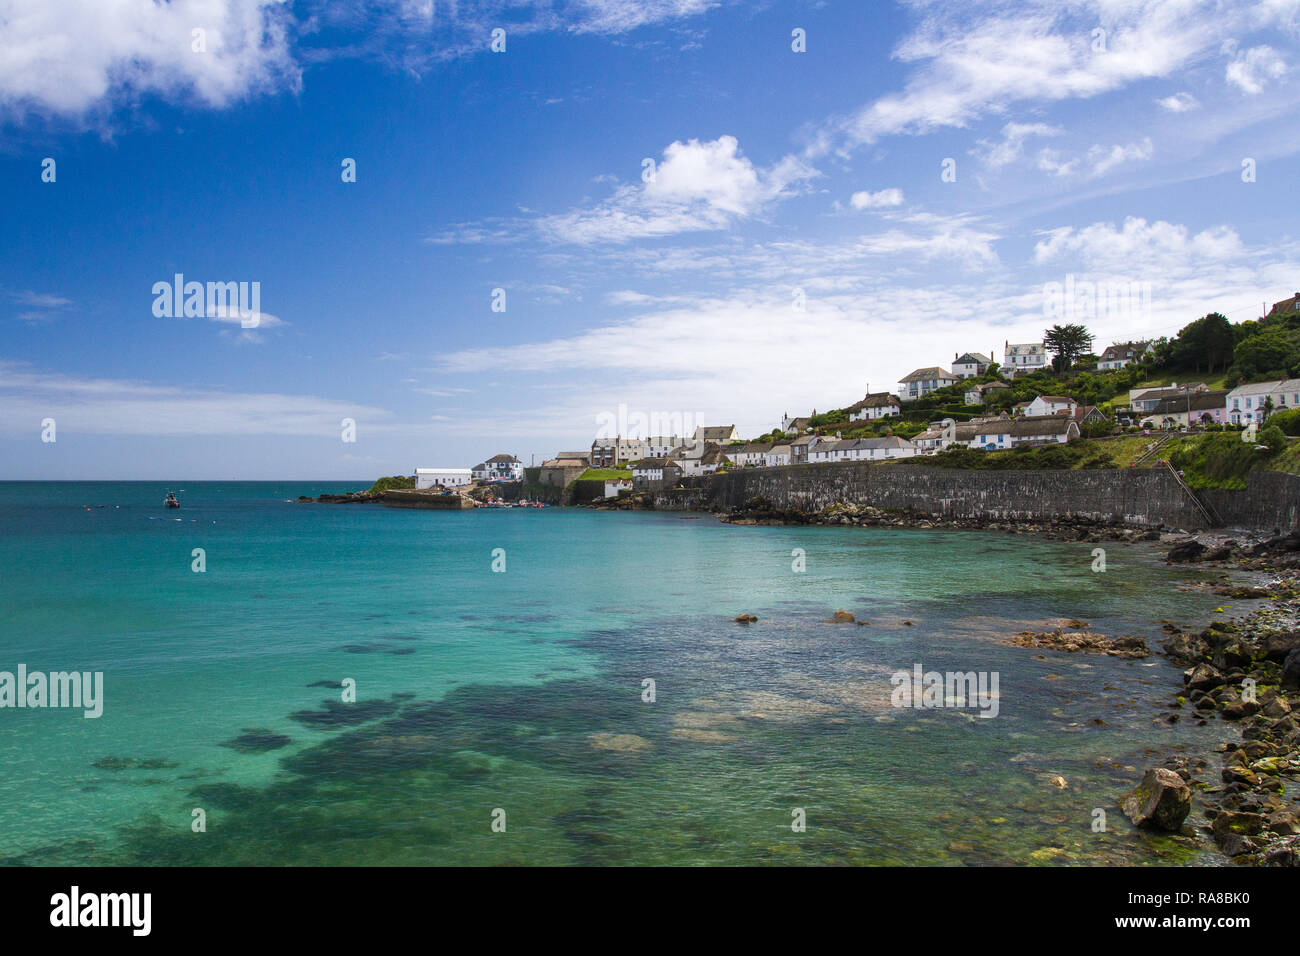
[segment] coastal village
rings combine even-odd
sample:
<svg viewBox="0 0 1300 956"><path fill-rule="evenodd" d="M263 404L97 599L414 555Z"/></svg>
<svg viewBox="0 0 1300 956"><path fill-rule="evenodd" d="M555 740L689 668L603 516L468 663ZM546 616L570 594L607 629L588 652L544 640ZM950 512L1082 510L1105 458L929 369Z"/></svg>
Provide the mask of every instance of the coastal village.
<svg viewBox="0 0 1300 956"><path fill-rule="evenodd" d="M960 453L1014 453L1136 436L1144 439L1119 467L1165 462L1159 451L1177 436L1234 431L1251 448L1261 448L1259 436L1275 419L1282 434L1300 434L1300 365L1293 354L1264 355L1264 363L1279 361L1279 368L1244 367L1264 339L1285 337L1283 347L1300 354L1294 341L1300 321L1300 293L1278 302L1262 318L1233 326L1214 313L1189 325L1174 339L1116 342L1093 354L1091 334L1082 326L1056 326L1035 343L1004 342L999 362L992 353L954 351L951 362L915 369L900 377L894 391L873 391L864 384L861 398L840 408L792 415L787 410L767 434L745 437L734 424L702 425L683 435L598 435L587 449L560 452L529 469L514 454L500 453L470 468L417 468L408 487L422 493L467 495L469 507L506 499L483 489L510 484L529 498L546 498L553 503L610 501L638 492L674 489L689 479L740 469L861 462L938 461L979 468ZM1274 438L1271 452L1280 453L1287 441Z"/></svg>

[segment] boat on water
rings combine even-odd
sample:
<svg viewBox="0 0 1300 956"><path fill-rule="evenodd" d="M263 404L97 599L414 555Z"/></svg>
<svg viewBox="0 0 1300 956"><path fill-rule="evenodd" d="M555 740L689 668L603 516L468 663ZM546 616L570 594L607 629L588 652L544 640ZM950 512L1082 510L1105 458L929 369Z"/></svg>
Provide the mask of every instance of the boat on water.
<svg viewBox="0 0 1300 956"><path fill-rule="evenodd" d="M180 504L173 492L168 492L163 505L167 508L181 508Z"/></svg>

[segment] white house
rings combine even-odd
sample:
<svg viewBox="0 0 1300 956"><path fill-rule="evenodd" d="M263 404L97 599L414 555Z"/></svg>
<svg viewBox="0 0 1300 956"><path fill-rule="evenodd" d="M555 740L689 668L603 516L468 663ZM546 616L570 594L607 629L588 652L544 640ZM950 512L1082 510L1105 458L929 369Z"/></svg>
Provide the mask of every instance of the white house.
<svg viewBox="0 0 1300 956"><path fill-rule="evenodd" d="M982 404L998 390L1011 387L1000 381L993 381L972 386L965 392L964 399L967 405Z"/></svg>
<svg viewBox="0 0 1300 956"><path fill-rule="evenodd" d="M984 374L992 363L992 359L980 353L972 353L968 352L961 355L955 353L952 370L955 375L962 379L980 376Z"/></svg>
<svg viewBox="0 0 1300 956"><path fill-rule="evenodd" d="M666 483L675 485L681 474L681 470L677 464L670 459L662 458L648 458L637 462L632 465L634 487L643 487L647 485Z"/></svg>
<svg viewBox="0 0 1300 956"><path fill-rule="evenodd" d="M726 454L737 467L764 466L766 453L771 449L772 444L766 443L750 443L728 448Z"/></svg>
<svg viewBox="0 0 1300 956"><path fill-rule="evenodd" d="M1098 370L1114 370L1121 369L1133 362L1138 361L1147 355L1154 353L1154 343L1150 341L1136 341L1138 342L1115 343L1105 349L1098 359Z"/></svg>
<svg viewBox="0 0 1300 956"><path fill-rule="evenodd" d="M1012 419L1007 422L1012 446L1031 444L1065 443L1080 436L1080 428L1072 417L1063 415L1050 415L1038 417L1027 417Z"/></svg>
<svg viewBox="0 0 1300 956"><path fill-rule="evenodd" d="M1166 386L1154 386L1129 390L1129 405L1132 413L1139 414L1152 412L1163 400L1186 397L1190 393L1201 393L1209 390L1204 383L1186 383L1180 386L1176 382Z"/></svg>
<svg viewBox="0 0 1300 956"><path fill-rule="evenodd" d="M968 447L985 450L1000 450L1012 447L1011 428L1012 418L994 420L978 426Z"/></svg>
<svg viewBox="0 0 1300 956"><path fill-rule="evenodd" d="M1233 424L1263 423L1271 413L1300 407L1300 379L1290 379L1242 385L1231 390L1226 397L1226 414Z"/></svg>
<svg viewBox="0 0 1300 956"><path fill-rule="evenodd" d="M954 384L960 380L954 374L940 367L925 367L914 371L900 380L900 395L907 400L914 400L939 388Z"/></svg>
<svg viewBox="0 0 1300 956"><path fill-rule="evenodd" d="M472 477L477 480L491 481L512 480L522 480L524 467L519 459L512 455L506 454L498 454L471 469Z"/></svg>
<svg viewBox="0 0 1300 956"><path fill-rule="evenodd" d="M862 400L849 406L845 410L848 414L850 421L875 420L881 418L899 415L901 410L901 401L899 397L887 392L880 393L868 393Z"/></svg>
<svg viewBox="0 0 1300 956"><path fill-rule="evenodd" d="M851 450L856 443L852 440L839 440L824 439L809 450L809 460L814 463L825 463L849 460Z"/></svg>
<svg viewBox="0 0 1300 956"><path fill-rule="evenodd" d="M650 436L644 440L646 451L645 457L668 457L673 449L683 445L683 439L678 436Z"/></svg>
<svg viewBox="0 0 1300 956"><path fill-rule="evenodd" d="M439 487L450 488L466 486L472 483L473 477L470 469L442 468L417 468L415 472L416 490L424 490Z"/></svg>
<svg viewBox="0 0 1300 956"><path fill-rule="evenodd" d="M1012 377L1046 369L1050 365L1044 342L1012 344L1007 340L1004 344L1004 358L1001 368L1002 374Z"/></svg>
<svg viewBox="0 0 1300 956"><path fill-rule="evenodd" d="M1025 411L1026 416L1035 417L1065 413L1072 414L1078 403L1071 398L1063 396L1045 395L1040 395L1027 404Z"/></svg>
<svg viewBox="0 0 1300 956"><path fill-rule="evenodd" d="M787 465L792 464L792 453L791 446L787 443L778 443L773 445L764 455L764 465L768 467Z"/></svg>
<svg viewBox="0 0 1300 956"><path fill-rule="evenodd" d="M882 460L911 457L919 454L919 450L912 442L897 436L886 436L884 437L859 439L854 445L854 457L858 460Z"/></svg>
<svg viewBox="0 0 1300 956"><path fill-rule="evenodd" d="M725 426L701 426L696 429L693 438L694 442L702 446L704 442L711 442L721 445L725 445L741 440L734 424Z"/></svg>
<svg viewBox="0 0 1300 956"><path fill-rule="evenodd" d="M604 481L604 496L608 498L611 497L617 497L620 492L625 491L631 491L633 487L633 482L625 479L616 479Z"/></svg>
<svg viewBox="0 0 1300 956"><path fill-rule="evenodd" d="M920 454L930 454L942 450L945 446L946 436L945 422L933 422L928 427L926 431L913 437L912 442ZM950 419L945 421L951 423Z"/></svg>

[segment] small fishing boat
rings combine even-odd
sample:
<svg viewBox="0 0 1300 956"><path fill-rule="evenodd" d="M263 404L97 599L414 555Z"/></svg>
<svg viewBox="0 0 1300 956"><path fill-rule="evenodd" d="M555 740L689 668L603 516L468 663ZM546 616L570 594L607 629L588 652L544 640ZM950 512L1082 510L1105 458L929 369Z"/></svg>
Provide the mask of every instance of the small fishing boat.
<svg viewBox="0 0 1300 956"><path fill-rule="evenodd" d="M166 496L164 504L166 508L181 508L180 504L173 492L168 492Z"/></svg>

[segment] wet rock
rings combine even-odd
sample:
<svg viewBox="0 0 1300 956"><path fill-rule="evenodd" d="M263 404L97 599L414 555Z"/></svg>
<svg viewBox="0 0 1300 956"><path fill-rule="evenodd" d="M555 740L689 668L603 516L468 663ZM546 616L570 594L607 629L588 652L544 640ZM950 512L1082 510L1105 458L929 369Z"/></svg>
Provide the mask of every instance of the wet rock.
<svg viewBox="0 0 1300 956"><path fill-rule="evenodd" d="M1038 648L1043 647L1066 652L1100 653L1128 659L1144 658L1150 655L1150 650L1143 638L1127 635L1111 638L1091 632L1066 632L1059 628L1050 632L1023 631L1008 639L1008 643L1017 646Z"/></svg>
<svg viewBox="0 0 1300 956"><path fill-rule="evenodd" d="M1185 682L1190 690L1208 691L1222 685L1225 681L1223 675L1215 668L1207 664L1201 664L1185 673Z"/></svg>
<svg viewBox="0 0 1300 956"><path fill-rule="evenodd" d="M754 615L750 613L744 613L732 619L735 623L747 624L757 622L758 618Z"/></svg>
<svg viewBox="0 0 1300 956"><path fill-rule="evenodd" d="M290 737L283 734L279 734L268 728L243 728L243 733L239 736L224 742L220 745L242 752L249 753L264 752L281 748L289 745L292 741Z"/></svg>
<svg viewBox="0 0 1300 956"><path fill-rule="evenodd" d="M1300 807L1276 811L1268 815L1266 819L1266 828L1272 832L1282 834L1300 834Z"/></svg>
<svg viewBox="0 0 1300 956"><path fill-rule="evenodd" d="M1280 679L1282 687L1290 689L1300 689L1300 647L1292 650L1287 654L1282 667Z"/></svg>
<svg viewBox="0 0 1300 956"><path fill-rule="evenodd" d="M1260 647L1266 659L1279 663L1284 663L1290 652L1300 647L1300 630L1288 632L1276 632L1264 636L1260 643Z"/></svg>
<svg viewBox="0 0 1300 956"><path fill-rule="evenodd" d="M1136 825L1171 831L1178 831L1191 808L1191 791L1186 782L1175 772L1162 767L1157 767L1147 770L1138 786L1121 800L1121 810Z"/></svg>
<svg viewBox="0 0 1300 956"><path fill-rule="evenodd" d="M852 613L842 609L835 611L830 621L833 623L855 623L855 617Z"/></svg>
<svg viewBox="0 0 1300 956"><path fill-rule="evenodd" d="M1197 540L1193 539L1176 544L1167 555L1167 561L1174 563L1192 562L1201 560L1202 556L1206 551L1206 547Z"/></svg>
<svg viewBox="0 0 1300 956"><path fill-rule="evenodd" d="M591 735L590 740L591 746L596 749L621 753L637 753L652 749L653 745L648 739L634 734L625 733L621 734L604 732Z"/></svg>
<svg viewBox="0 0 1300 956"><path fill-rule="evenodd" d="M1216 816L1212 825L1212 831L1216 843L1225 854L1234 857L1256 850L1256 844L1250 838L1258 834L1263 830L1266 818L1258 813L1225 811Z"/></svg>

